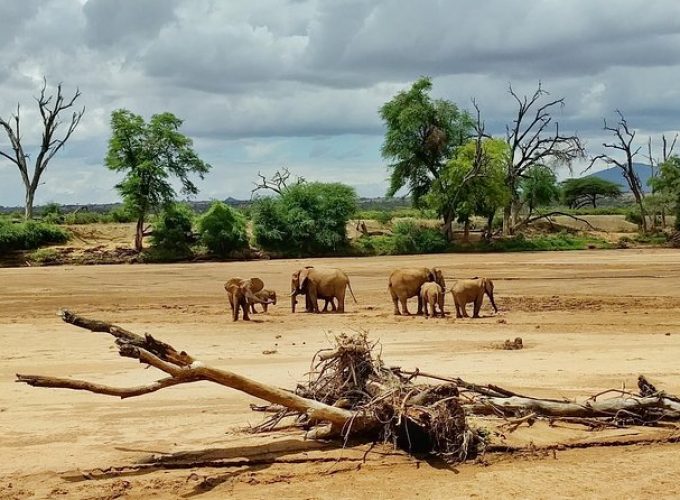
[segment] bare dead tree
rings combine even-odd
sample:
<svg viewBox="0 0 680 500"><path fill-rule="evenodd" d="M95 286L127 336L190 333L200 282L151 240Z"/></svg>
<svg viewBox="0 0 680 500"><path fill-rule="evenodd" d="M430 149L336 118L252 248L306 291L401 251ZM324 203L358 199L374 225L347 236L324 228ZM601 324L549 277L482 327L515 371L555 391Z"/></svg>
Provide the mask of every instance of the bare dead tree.
<svg viewBox="0 0 680 500"><path fill-rule="evenodd" d="M254 183L255 187L251 192L251 199L255 193L261 190L269 190L274 192L279 195L281 195L285 189L289 188L289 183L293 174L288 170L290 169L284 167L280 170L278 170L269 178L259 172L258 173L259 181ZM302 176L295 176L294 185L304 184L305 180Z"/></svg>
<svg viewBox="0 0 680 500"><path fill-rule="evenodd" d="M618 155L624 157L623 161L605 153L592 157L586 171L590 169L598 161L602 161L608 165L614 165L620 169L639 207L640 211L643 232L647 232L647 225L646 212L644 202L644 193L640 179L634 167L634 159L640 152L641 146L635 147L633 143L636 135L636 131L631 129L621 110L616 110L618 117L618 123L614 126L609 126L605 118L603 130L611 132L615 135L615 141L608 143L606 142L602 144L605 149L618 151Z"/></svg>
<svg viewBox="0 0 680 500"><path fill-rule="evenodd" d="M506 140L510 149L507 167L507 181L511 194L511 202L505 207L503 228L504 234L513 234L519 224L519 212L521 208L519 189L519 185L527 170L536 165L556 166L563 164L570 166L574 160L585 157L585 148L577 135L564 135L560 130L559 123L551 116L555 109L564 107L565 102L564 98L544 101L549 93L543 89L540 82L532 97L525 96L519 97L510 84L509 92L518 105L517 113L511 125L506 126Z"/></svg>
<svg viewBox="0 0 680 500"><path fill-rule="evenodd" d="M17 104L16 113L12 114L9 120L0 117L0 125L4 130L10 143L9 148L4 149L0 148L0 155L17 166L20 172L25 189L25 219L31 219L33 215L33 205L36 192L43 174L49 163L59 150L63 148L65 144L79 124L86 108L73 112L64 135L60 138L56 137L57 130L62 123L60 114L72 108L81 94L78 88L70 99L66 98L62 92L62 84L58 83L56 95L47 95L47 80L43 77L43 85L39 95L36 99L42 121L42 136L33 167L31 172L29 165L30 155L26 153L22 140L20 110L20 104Z"/></svg>

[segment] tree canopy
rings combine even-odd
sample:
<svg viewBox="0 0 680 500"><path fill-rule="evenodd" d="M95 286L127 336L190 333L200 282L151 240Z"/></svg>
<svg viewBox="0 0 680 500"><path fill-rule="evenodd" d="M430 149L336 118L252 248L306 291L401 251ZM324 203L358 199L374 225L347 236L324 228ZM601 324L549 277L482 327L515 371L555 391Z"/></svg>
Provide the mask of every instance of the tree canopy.
<svg viewBox="0 0 680 500"><path fill-rule="evenodd" d="M478 161L477 140L470 140L458 150L456 156L447 163L439 179L435 181L427 199L430 206L441 213L447 211L453 213L459 222L468 223L471 217L475 215L485 217L488 222L489 230L494 214L509 201L510 194L505 181L505 167L509 150L506 142L500 139L485 138L481 143L481 164L479 169L475 171L475 162Z"/></svg>
<svg viewBox="0 0 680 500"><path fill-rule="evenodd" d="M257 199L253 207L253 229L256 240L262 248L288 254L303 255L332 252L347 242L346 225L349 219L356 210L357 198L353 188L339 183L323 183L315 182L297 184L284 189L279 196L262 198Z"/></svg>
<svg viewBox="0 0 680 500"><path fill-rule="evenodd" d="M467 112L461 110L452 102L441 99L432 99L429 94L432 88L432 82L428 77L422 77L414 83L410 89L400 92L380 109L380 115L386 126L385 138L381 150L383 158L390 162L389 167L391 171L388 196L392 196L405 186L409 189L414 205L419 206L435 180L439 178L441 172L447 161L455 156L456 150L472 136L473 120Z"/></svg>
<svg viewBox="0 0 680 500"><path fill-rule="evenodd" d="M621 196L622 192L620 186L613 182L593 176L568 179L561 183L562 189L562 202L571 208L579 208L587 205L591 205L596 208L598 198L604 198L608 197L615 198Z"/></svg>
<svg viewBox="0 0 680 500"><path fill-rule="evenodd" d="M183 122L171 113L156 114L146 123L142 117L124 109L113 111L111 121L112 133L109 143L105 164L113 171L125 173L125 177L116 187L122 196L127 206L137 219L135 247L138 251L142 251L142 243L145 232L144 224L149 214L174 201L177 194L171 182L172 177L179 179L182 187L181 194L194 195L199 191L189 177L192 173L202 178L212 167L200 159L193 149L192 140L178 131Z"/></svg>

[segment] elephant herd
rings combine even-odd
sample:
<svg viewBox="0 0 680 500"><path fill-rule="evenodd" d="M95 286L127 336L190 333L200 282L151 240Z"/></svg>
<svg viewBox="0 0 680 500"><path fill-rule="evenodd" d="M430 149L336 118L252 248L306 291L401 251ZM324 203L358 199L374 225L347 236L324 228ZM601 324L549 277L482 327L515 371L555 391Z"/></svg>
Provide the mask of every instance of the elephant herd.
<svg viewBox="0 0 680 500"><path fill-rule="evenodd" d="M417 314L429 317L444 316L444 298L447 290L441 268L403 268L393 271L389 277L388 288L394 307L394 315L410 315L407 305L408 298L417 297L418 306ZM347 274L340 269L306 266L294 272L291 277L291 313L296 311L297 297L301 295L305 296L305 311L314 313L327 312L329 305L333 312L344 313L346 291L349 290L353 300L357 303ZM268 306L277 304L277 296L275 291L264 288L264 282L258 278L232 278L223 285L228 296L232 314L232 320L237 321L241 312L244 320L249 320L250 313L256 313L255 305L260 303L266 313ZM450 290L458 318L467 317L466 304L473 303L473 317L478 318L485 293L496 312L498 311L493 295L494 286L491 279L476 277L477 278L457 280ZM324 300L324 307L320 312L318 300Z"/></svg>

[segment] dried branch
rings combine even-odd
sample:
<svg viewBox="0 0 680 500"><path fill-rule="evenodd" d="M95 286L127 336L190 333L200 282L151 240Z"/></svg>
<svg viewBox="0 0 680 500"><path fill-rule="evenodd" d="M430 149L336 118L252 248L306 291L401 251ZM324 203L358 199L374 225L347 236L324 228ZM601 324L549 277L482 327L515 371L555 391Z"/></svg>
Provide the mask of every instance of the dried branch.
<svg viewBox="0 0 680 500"><path fill-rule="evenodd" d="M287 188L292 175L288 168L284 168L275 172L272 177L268 178L259 172L257 174L261 181L254 183L255 187L251 192L251 199L257 191L264 190L269 190L274 192L280 196ZM305 181L304 177L296 176L295 181L295 185L303 184Z"/></svg>

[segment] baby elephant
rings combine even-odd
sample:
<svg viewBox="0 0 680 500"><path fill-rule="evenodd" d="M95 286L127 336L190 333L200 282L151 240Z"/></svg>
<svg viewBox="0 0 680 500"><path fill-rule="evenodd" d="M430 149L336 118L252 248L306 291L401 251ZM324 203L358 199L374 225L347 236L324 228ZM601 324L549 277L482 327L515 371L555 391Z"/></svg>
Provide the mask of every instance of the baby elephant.
<svg viewBox="0 0 680 500"><path fill-rule="evenodd" d="M451 290L456 310L456 318L468 317L466 310L466 304L471 302L474 303L473 318L479 318L479 312L482 305L484 294L486 293L490 300L495 312L498 312L493 296L494 285L491 279L485 278L476 278L472 279L458 280Z"/></svg>
<svg viewBox="0 0 680 500"><path fill-rule="evenodd" d="M426 317L430 316L435 317L437 316L437 307L438 305L440 317L444 317L444 309L443 311L445 291L437 282L425 282L420 289L420 296L423 308L423 311Z"/></svg>
<svg viewBox="0 0 680 500"><path fill-rule="evenodd" d="M276 291L268 289L263 289L258 292L255 292L253 295L262 302L261 302L264 312L267 312L269 304L276 305L277 301ZM249 301L249 305L253 314L257 312L255 308L255 304L259 302Z"/></svg>

